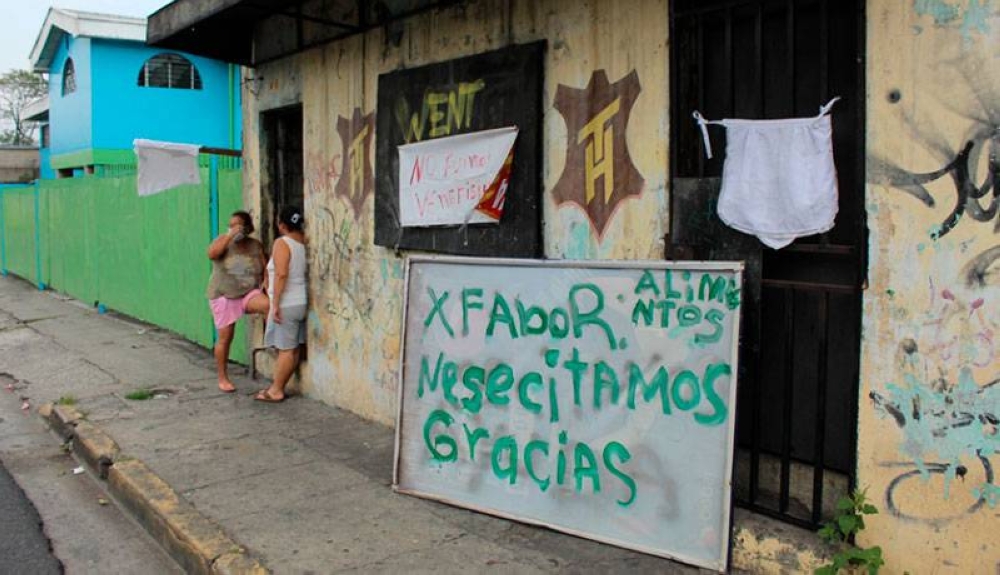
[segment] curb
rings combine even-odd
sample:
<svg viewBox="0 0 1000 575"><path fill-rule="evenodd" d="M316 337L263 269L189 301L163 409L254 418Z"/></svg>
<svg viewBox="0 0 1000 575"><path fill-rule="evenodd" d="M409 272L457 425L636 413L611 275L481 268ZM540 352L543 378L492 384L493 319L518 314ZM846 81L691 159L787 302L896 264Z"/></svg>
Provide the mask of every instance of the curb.
<svg viewBox="0 0 1000 575"><path fill-rule="evenodd" d="M227 535L220 526L199 512L142 462L123 454L115 441L99 428L84 419L83 415L72 406L45 404L39 408L38 413L64 441L70 442L73 452L105 481L107 490L186 572L207 575L269 575L270 571Z"/></svg>

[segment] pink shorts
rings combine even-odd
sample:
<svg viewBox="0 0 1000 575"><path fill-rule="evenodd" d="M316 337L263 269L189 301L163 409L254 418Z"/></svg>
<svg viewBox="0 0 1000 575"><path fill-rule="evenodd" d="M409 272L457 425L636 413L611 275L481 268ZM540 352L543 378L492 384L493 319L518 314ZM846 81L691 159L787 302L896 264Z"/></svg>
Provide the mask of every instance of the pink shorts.
<svg viewBox="0 0 1000 575"><path fill-rule="evenodd" d="M235 323L244 315L247 303L255 296L263 292L259 289L254 289L241 298L233 299L222 297L211 299L209 302L216 328L220 329Z"/></svg>

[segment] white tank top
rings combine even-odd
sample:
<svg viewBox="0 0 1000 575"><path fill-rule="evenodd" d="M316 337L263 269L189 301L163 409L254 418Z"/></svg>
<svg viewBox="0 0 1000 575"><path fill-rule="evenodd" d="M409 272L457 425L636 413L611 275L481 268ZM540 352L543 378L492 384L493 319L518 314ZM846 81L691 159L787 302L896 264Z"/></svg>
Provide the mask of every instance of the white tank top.
<svg viewBox="0 0 1000 575"><path fill-rule="evenodd" d="M289 272L281 298L280 304L284 306L289 305L303 305L307 303L306 279L307 275L307 263L305 247L302 243L283 235L279 240L284 240L290 251ZM275 266L273 254L267 265L268 281L269 288L273 290L275 283Z"/></svg>

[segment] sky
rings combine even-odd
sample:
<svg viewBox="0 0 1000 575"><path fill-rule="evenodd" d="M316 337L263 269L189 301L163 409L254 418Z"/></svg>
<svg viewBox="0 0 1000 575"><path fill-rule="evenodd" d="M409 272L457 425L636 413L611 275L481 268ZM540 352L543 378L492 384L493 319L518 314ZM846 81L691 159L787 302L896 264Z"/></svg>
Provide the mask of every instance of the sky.
<svg viewBox="0 0 1000 575"><path fill-rule="evenodd" d="M29 69L28 57L50 7L63 8L109 14L146 17L163 6L170 3L170 0L0 0L0 74L13 69Z"/></svg>

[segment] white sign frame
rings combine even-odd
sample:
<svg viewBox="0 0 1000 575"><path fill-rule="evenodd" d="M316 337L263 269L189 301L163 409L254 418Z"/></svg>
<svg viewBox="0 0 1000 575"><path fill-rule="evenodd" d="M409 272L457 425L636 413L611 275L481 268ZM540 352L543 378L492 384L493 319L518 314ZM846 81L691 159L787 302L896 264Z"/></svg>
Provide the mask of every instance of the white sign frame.
<svg viewBox="0 0 1000 575"><path fill-rule="evenodd" d="M732 520L732 484L734 461L734 442L736 418L737 376L739 365L740 322L742 303L732 311L731 378L727 397L729 409L725 433L726 437L723 487L725 486L721 508L724 532L720 538L718 555L714 562L618 538L605 536L492 508L482 506L423 490L406 488L400 483L403 433L405 388L407 359L407 328L410 310L410 287L413 266L426 263L486 266L495 265L507 267L648 270L678 270L683 271L733 273L738 286L742 287L744 263L735 261L670 261L648 260L541 260L421 255L407 257L404 279L404 289L399 368L400 377L397 400L397 417L395 431L393 490L398 493L410 495L526 524L533 525L651 555L679 561L723 573L728 569L731 542Z"/></svg>

